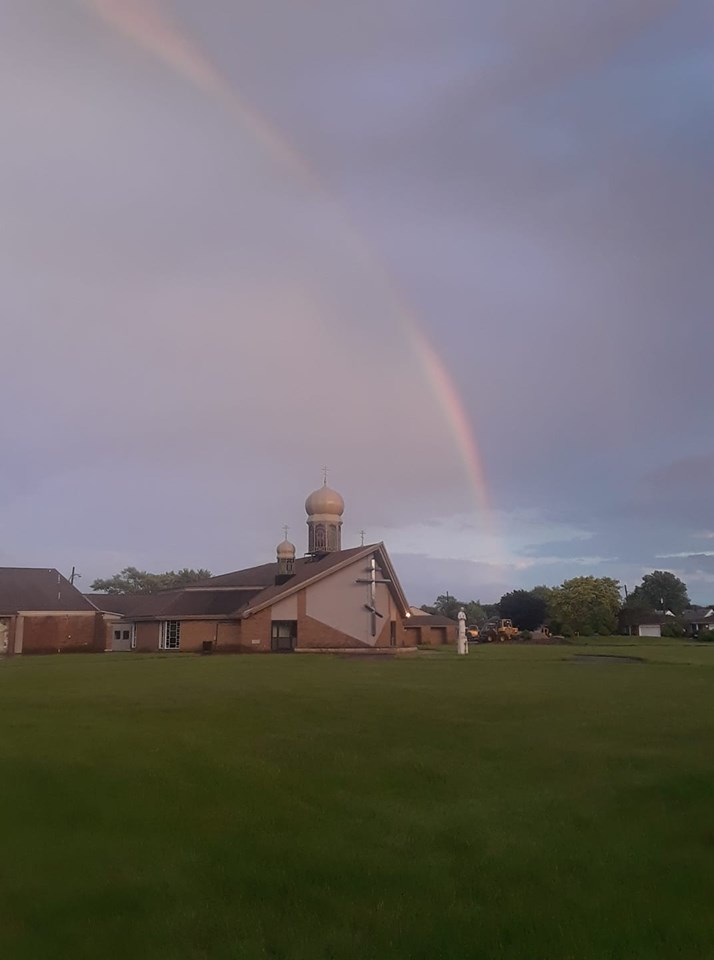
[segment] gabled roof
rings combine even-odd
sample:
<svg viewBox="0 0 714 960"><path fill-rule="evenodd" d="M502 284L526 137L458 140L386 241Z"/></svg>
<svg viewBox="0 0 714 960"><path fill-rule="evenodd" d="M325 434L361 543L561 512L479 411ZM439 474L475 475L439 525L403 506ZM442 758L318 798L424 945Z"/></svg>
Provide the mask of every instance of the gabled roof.
<svg viewBox="0 0 714 960"><path fill-rule="evenodd" d="M390 589L400 605L404 616L409 610L409 605L395 572L383 542L330 553L318 559L302 558L296 561L294 575L284 584L269 586L248 603L242 613L243 616L249 616L285 597L292 595L301 589L354 562L377 553L377 563L381 566L386 578L390 580Z"/></svg>
<svg viewBox="0 0 714 960"><path fill-rule="evenodd" d="M626 626L661 625L676 618L671 612L658 611L650 611L634 608L624 608L620 613L618 618L621 625Z"/></svg>
<svg viewBox="0 0 714 960"><path fill-rule="evenodd" d="M34 612L60 611L65 612L95 612L95 607L63 576L55 568L25 568L4 567L0 569L0 614L14 614L21 611Z"/></svg>
<svg viewBox="0 0 714 960"><path fill-rule="evenodd" d="M706 607L693 607L685 610L682 616L685 621L691 623L710 623L714 621L714 609L710 606Z"/></svg>
<svg viewBox="0 0 714 960"><path fill-rule="evenodd" d="M380 543L334 552L318 558L308 557L296 559L293 574L285 583L275 584L279 570L277 562L253 567L214 577L177 589L149 594L117 595L90 595L92 602L103 611L116 613L129 619L177 619L183 617L209 617L248 616L356 561L377 554L377 562L387 579L391 581L390 587L404 615L410 608L384 546Z"/></svg>

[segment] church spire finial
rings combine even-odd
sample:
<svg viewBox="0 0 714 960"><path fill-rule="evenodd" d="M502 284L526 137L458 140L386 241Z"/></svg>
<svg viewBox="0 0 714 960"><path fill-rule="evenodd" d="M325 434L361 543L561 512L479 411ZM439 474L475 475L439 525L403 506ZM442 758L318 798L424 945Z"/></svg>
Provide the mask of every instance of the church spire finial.
<svg viewBox="0 0 714 960"><path fill-rule="evenodd" d="M287 542L289 530L289 526L287 524L283 526L284 538Z"/></svg>
<svg viewBox="0 0 714 960"><path fill-rule="evenodd" d="M323 466L322 470L323 476L323 486L327 486L328 472L328 468L327 466Z"/></svg>

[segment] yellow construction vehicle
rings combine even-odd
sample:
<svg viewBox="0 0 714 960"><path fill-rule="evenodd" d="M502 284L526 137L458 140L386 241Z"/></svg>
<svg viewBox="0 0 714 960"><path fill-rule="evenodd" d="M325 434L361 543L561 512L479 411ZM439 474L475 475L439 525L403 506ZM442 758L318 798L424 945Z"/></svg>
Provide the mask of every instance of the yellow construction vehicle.
<svg viewBox="0 0 714 960"><path fill-rule="evenodd" d="M481 629L480 634L480 640L483 642L499 642L508 641L514 638L519 632L510 619L493 619L485 623Z"/></svg>

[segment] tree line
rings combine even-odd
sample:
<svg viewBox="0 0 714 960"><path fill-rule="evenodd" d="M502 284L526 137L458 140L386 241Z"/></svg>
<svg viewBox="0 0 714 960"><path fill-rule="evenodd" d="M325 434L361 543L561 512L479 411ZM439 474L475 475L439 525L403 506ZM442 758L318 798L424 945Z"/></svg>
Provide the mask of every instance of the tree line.
<svg viewBox="0 0 714 960"><path fill-rule="evenodd" d="M668 571L654 571L642 577L642 582L623 599L619 582L613 578L588 576L572 578L555 587L540 585L528 590L519 589L504 594L496 604L487 604L478 600L462 601L447 592L437 597L433 604L421 606L423 611L456 619L460 608L464 609L469 624L480 625L494 617L509 619L521 630L533 631L545 625L554 633L569 635L610 635L617 630L619 613L623 608L640 612L669 611L677 618L690 604L686 583ZM111 577L95 579L91 585L92 592L114 594L154 593L163 590L182 587L209 578L210 570L189 568L153 573L129 566Z"/></svg>
<svg viewBox="0 0 714 960"><path fill-rule="evenodd" d="M177 571L168 571L161 573L152 573L130 566L125 568L119 573L109 578L97 578L91 584L92 592L116 595L122 594L153 593L163 590L182 587L211 577L211 571L204 569L183 568Z"/></svg>
<svg viewBox="0 0 714 960"><path fill-rule="evenodd" d="M462 602L447 592L437 597L433 604L421 607L425 612L440 614L456 620L460 608L464 609L469 624L481 625L487 620L495 617L509 619L521 630L534 631L545 625L554 633L569 635L611 635L617 631L619 613L624 608L642 612L669 611L677 617L690 605L686 584L669 571L654 571L642 577L642 582L623 600L619 581L608 577L583 576L570 579L555 587L541 585L528 590L516 590L505 593L496 604L483 604L479 600Z"/></svg>

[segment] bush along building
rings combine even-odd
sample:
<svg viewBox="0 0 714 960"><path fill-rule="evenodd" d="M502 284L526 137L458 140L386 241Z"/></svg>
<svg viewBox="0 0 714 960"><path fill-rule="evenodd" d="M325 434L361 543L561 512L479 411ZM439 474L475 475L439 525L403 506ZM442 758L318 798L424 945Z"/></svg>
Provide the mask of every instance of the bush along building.
<svg viewBox="0 0 714 960"><path fill-rule="evenodd" d="M182 588L146 595L89 595L92 603L106 614L109 620L107 648L115 651L232 652L272 653L336 651L362 653L407 650L416 646L414 632L405 630L411 611L383 542L343 550L341 543L344 500L325 484L306 499L308 552L298 559L295 546L286 539L278 545L275 561L214 577Z"/></svg>

